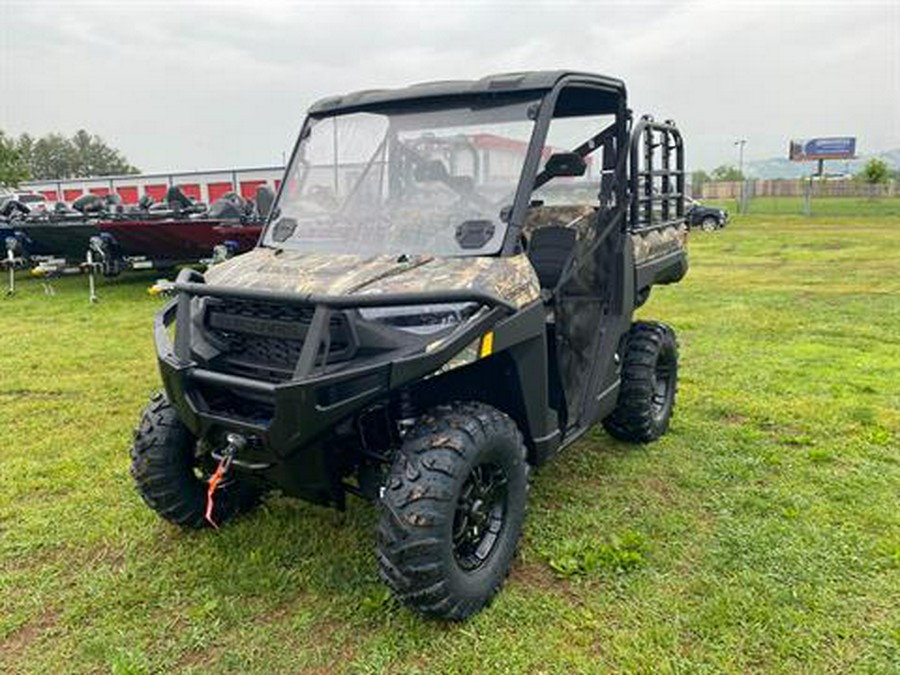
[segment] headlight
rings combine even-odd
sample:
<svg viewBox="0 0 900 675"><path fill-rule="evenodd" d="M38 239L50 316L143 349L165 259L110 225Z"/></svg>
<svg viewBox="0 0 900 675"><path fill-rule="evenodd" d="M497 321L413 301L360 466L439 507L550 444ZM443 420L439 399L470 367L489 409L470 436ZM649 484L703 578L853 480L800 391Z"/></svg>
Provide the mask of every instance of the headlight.
<svg viewBox="0 0 900 675"><path fill-rule="evenodd" d="M411 333L422 335L429 335L457 325L468 319L477 312L479 304L472 302L385 307L360 308L359 313L363 319L376 322Z"/></svg>

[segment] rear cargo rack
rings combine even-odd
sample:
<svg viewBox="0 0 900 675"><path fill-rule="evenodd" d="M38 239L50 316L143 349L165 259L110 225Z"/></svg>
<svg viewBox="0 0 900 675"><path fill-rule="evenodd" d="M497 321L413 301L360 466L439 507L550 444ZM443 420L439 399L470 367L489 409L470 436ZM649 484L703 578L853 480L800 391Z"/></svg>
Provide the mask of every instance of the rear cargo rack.
<svg viewBox="0 0 900 675"><path fill-rule="evenodd" d="M682 136L673 121L655 122L651 116L645 114L634 127L630 149L630 184L629 227L632 232L660 229L679 225L684 222L685 210L685 185L684 152Z"/></svg>

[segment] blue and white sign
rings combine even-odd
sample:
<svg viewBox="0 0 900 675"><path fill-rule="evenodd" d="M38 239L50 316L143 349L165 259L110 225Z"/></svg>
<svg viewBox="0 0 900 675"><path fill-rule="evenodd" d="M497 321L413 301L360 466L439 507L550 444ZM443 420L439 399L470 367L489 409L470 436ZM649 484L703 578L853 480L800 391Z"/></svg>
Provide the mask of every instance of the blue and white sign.
<svg viewBox="0 0 900 675"><path fill-rule="evenodd" d="M825 159L855 159L856 137L830 137L801 140L794 140L790 141L789 159L795 161L807 161Z"/></svg>

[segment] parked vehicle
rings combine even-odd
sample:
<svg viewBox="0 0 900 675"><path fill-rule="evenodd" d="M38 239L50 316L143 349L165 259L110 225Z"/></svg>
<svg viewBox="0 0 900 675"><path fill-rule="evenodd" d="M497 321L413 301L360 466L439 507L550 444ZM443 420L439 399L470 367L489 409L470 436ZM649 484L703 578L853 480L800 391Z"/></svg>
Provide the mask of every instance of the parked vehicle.
<svg viewBox="0 0 900 675"><path fill-rule="evenodd" d="M29 192L13 192L0 196L0 211L2 211L7 202L14 201L26 207L29 213L40 214L49 211L50 207L47 202L46 198L42 195L37 193L28 191Z"/></svg>
<svg viewBox="0 0 900 675"><path fill-rule="evenodd" d="M529 471L571 444L599 421L614 438L644 444L665 434L673 411L678 371L676 333L663 323L634 320L634 309L654 285L678 282L687 271L682 138L674 123L632 118L623 81L605 76L570 72L531 72L351 94L318 101L310 109L259 246L202 274L184 269L173 287L176 297L155 317L155 336L163 388L144 412L131 451L133 477L146 504L164 518L187 529L217 525L254 506L268 489L343 509L347 493L377 502L376 554L381 577L404 603L425 614L459 621L490 603L507 575L524 523ZM578 123L579 143L566 150L548 152L548 132ZM498 153L485 154L485 136Z"/></svg>
<svg viewBox="0 0 900 675"><path fill-rule="evenodd" d="M686 201L686 216L688 224L691 228L699 227L704 231L712 231L723 228L727 224L729 215L726 209L717 207L707 206L696 200L688 198Z"/></svg>

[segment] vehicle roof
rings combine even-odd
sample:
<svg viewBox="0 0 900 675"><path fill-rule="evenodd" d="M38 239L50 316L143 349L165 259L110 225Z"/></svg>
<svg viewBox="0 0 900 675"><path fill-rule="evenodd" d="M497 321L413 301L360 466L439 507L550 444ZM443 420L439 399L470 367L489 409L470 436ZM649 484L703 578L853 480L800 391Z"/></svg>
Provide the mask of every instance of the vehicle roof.
<svg viewBox="0 0 900 675"><path fill-rule="evenodd" d="M602 75L575 71L556 70L507 73L486 76L476 80L452 80L421 83L402 88L364 90L320 99L310 107L309 114L314 115L347 111L387 103L446 97L532 91L541 92L550 90L564 77L610 89L624 98L627 92L623 80Z"/></svg>

